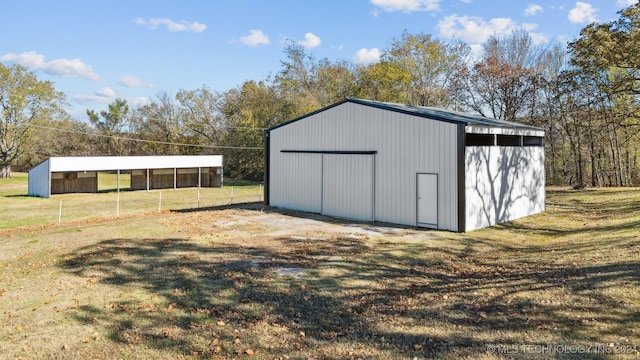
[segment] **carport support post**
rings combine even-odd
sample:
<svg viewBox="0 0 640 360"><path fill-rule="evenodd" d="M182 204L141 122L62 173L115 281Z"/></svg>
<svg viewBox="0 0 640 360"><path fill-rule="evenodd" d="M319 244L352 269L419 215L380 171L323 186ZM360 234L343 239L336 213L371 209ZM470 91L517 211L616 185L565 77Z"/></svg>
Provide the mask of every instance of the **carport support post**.
<svg viewBox="0 0 640 360"><path fill-rule="evenodd" d="M119 217L120 197L120 170L117 170L117 202L116 217Z"/></svg>
<svg viewBox="0 0 640 360"><path fill-rule="evenodd" d="M148 169L146 169L146 174L147 174L146 179L147 181L146 186L146 190L148 193L150 186L150 170Z"/></svg>
<svg viewBox="0 0 640 360"><path fill-rule="evenodd" d="M198 208L200 208L200 198L201 180L201 169L202 168L198 167L198 187L197 204Z"/></svg>

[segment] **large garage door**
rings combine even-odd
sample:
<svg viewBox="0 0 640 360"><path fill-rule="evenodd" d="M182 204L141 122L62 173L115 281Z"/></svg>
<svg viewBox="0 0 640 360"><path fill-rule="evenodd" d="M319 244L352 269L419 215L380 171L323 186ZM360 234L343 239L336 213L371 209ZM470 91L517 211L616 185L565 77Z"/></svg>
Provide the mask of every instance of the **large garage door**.
<svg viewBox="0 0 640 360"><path fill-rule="evenodd" d="M365 154L323 154L322 175L322 214L336 217L368 221L374 220L374 155Z"/></svg>

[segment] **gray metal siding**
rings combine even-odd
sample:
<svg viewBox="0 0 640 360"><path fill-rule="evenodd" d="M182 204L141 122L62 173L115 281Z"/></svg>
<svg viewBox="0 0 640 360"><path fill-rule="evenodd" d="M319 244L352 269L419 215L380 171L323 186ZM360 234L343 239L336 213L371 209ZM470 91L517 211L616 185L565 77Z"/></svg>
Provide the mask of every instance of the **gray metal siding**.
<svg viewBox="0 0 640 360"><path fill-rule="evenodd" d="M298 210L310 195L305 192L313 190L292 191L293 187L286 184L298 181L289 178L298 176L307 177L308 172L313 171L309 162L295 162L280 150L377 151L375 158L374 220L416 226L416 173L434 173L439 175L438 196L438 223L440 229L457 231L457 124L448 123L347 102L312 115L300 120L272 130L270 136L270 202L273 206L291 208L290 204L298 204Z"/></svg>
<svg viewBox="0 0 640 360"><path fill-rule="evenodd" d="M51 175L49 169L49 160L44 161L29 171L28 176L28 196L36 196L45 198L49 198L51 193L50 187L51 179Z"/></svg>

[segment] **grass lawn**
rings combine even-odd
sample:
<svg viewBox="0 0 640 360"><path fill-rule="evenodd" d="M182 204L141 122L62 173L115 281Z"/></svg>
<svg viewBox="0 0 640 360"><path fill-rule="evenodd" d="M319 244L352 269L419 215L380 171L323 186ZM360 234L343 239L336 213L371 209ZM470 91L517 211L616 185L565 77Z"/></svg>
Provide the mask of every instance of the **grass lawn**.
<svg viewBox="0 0 640 360"><path fill-rule="evenodd" d="M638 359L640 338L640 189L565 190L548 188L547 212L499 226L463 234L346 223L315 216L244 206L208 211L151 213L99 220L81 220L58 225L5 230L0 235L0 353L3 358L49 358L70 359L103 358L140 359L212 358L299 359L505 359ZM3 206L20 206L21 197L5 199Z"/></svg>

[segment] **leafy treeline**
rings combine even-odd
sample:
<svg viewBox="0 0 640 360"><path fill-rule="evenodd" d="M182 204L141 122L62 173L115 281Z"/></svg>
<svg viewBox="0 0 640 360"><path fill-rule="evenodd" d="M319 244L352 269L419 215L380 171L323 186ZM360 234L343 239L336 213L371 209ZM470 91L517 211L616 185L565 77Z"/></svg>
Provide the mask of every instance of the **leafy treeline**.
<svg viewBox="0 0 640 360"><path fill-rule="evenodd" d="M592 24L582 30L579 38L567 46L557 43L535 45L526 30L518 30L505 37L493 36L485 43L479 56L471 56L470 47L462 42L448 43L434 39L431 35L404 33L393 39L376 64L357 66L342 60L317 59L300 45L289 42L284 51L285 57L278 72L263 80L246 82L225 92L215 92L206 86L193 90L182 90L175 94L160 93L147 105L131 108L125 100L117 99L103 112L87 111L89 123L72 121L52 110L59 108L53 104L34 116L31 106L12 111L11 93L1 79L0 98L4 109L0 127L0 166L15 164L30 166L46 155L198 154L213 153L225 155L226 176L260 180L263 172L262 130L350 97L452 109L541 127L546 129L547 183L598 186L628 186L640 184L638 157L639 148L640 42L640 5L636 4L619 12L620 18L612 23ZM21 152L5 148L7 134L19 128L25 135ZM21 67L1 68L3 74L21 72L21 76L34 76ZM27 124L63 128L69 132L49 131ZM62 102L62 93L55 97Z"/></svg>

